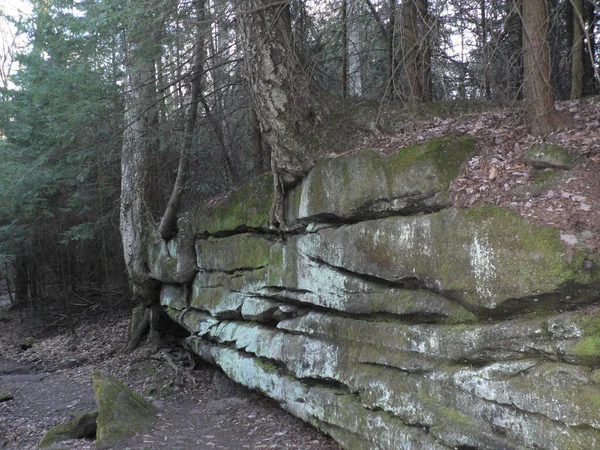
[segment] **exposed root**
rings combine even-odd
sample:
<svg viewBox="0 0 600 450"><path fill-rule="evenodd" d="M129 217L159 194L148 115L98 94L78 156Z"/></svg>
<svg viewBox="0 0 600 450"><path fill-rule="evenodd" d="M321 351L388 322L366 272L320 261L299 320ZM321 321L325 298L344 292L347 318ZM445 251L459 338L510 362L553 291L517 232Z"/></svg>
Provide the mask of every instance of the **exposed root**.
<svg viewBox="0 0 600 450"><path fill-rule="evenodd" d="M191 373L195 366L195 362L189 353L181 349L170 349L164 348L160 350L151 358L158 360L164 360L174 370L176 382L186 381L194 386L197 386L197 380Z"/></svg>

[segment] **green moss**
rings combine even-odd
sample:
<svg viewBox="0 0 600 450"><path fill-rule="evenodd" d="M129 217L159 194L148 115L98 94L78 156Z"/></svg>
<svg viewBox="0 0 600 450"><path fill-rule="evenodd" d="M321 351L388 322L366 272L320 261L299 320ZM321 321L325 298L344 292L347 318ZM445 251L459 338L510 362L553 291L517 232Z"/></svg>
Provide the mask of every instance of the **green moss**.
<svg viewBox="0 0 600 450"><path fill-rule="evenodd" d="M68 422L52 428L44 435L39 443L40 448L50 447L55 443L71 439L94 438L96 435L98 411L94 410L80 415Z"/></svg>
<svg viewBox="0 0 600 450"><path fill-rule="evenodd" d="M271 372L279 370L280 368L278 365L258 357L254 357L256 358L253 358L254 364L266 372Z"/></svg>
<svg viewBox="0 0 600 450"><path fill-rule="evenodd" d="M14 398L12 394L8 392L4 391L0 389L0 403L12 400Z"/></svg>
<svg viewBox="0 0 600 450"><path fill-rule="evenodd" d="M117 443L138 433L149 431L155 419L155 409L153 405L131 390L117 379L101 372L92 372L92 379L95 398L98 406L97 435L96 448L100 449L114 447Z"/></svg>
<svg viewBox="0 0 600 450"><path fill-rule="evenodd" d="M156 375L157 371L157 370L153 365L147 364L148 365L143 365L138 368L137 369L138 374L148 377Z"/></svg>
<svg viewBox="0 0 600 450"><path fill-rule="evenodd" d="M539 143L533 145L527 152L525 156L525 160L537 167L551 167L568 168L572 167L575 161L574 155L565 148L559 145L544 143Z"/></svg>
<svg viewBox="0 0 600 450"><path fill-rule="evenodd" d="M433 181L448 185L458 174L459 170L469 157L475 153L475 142L473 138L468 136L455 137L454 135L443 139L430 140L424 143L411 146L404 149L395 154L389 156L385 164L386 169L391 175L405 171L412 166L416 167L424 163L429 164L434 164L437 170L438 179Z"/></svg>
<svg viewBox="0 0 600 450"><path fill-rule="evenodd" d="M560 239L560 230L549 226L540 226L527 223L516 213L507 211L495 206L485 206L460 211L463 216L479 223L470 225L475 229L484 229L489 237L490 242L499 249L530 254L532 259L545 262L541 264L532 264L517 258L507 258L502 261L505 270L519 277L535 279L542 283L546 280L550 284L560 285L573 284L588 284L600 281L597 273L586 272L582 269L584 261L592 257L582 250L575 253L570 262L566 261L564 245Z"/></svg>
<svg viewBox="0 0 600 450"><path fill-rule="evenodd" d="M302 184L300 183L293 188L288 194L286 198L285 206L286 210L286 219L288 224L293 224L297 219L302 196Z"/></svg>
<svg viewBox="0 0 600 450"><path fill-rule="evenodd" d="M243 233L224 238L212 238L199 240L196 245L198 261L197 260L198 268L211 271L223 271L230 272L238 270L245 270L256 269L268 266L270 263L270 250L273 242L267 238L260 235L248 233Z"/></svg>
<svg viewBox="0 0 600 450"><path fill-rule="evenodd" d="M35 338L30 336L23 339L21 343L21 349L25 350L30 348L36 343L36 339Z"/></svg>
<svg viewBox="0 0 600 450"><path fill-rule="evenodd" d="M595 313L589 314L581 314L575 314L571 317L574 322L582 332L582 339L571 349L574 354L584 357L600 357L600 314Z"/></svg>
<svg viewBox="0 0 600 450"><path fill-rule="evenodd" d="M573 353L579 356L586 357L596 357L600 356L600 335L595 337L586 337L582 339L571 349Z"/></svg>
<svg viewBox="0 0 600 450"><path fill-rule="evenodd" d="M440 423L442 423L445 427L450 425L451 422L453 428L455 426L462 428L465 427L469 427L473 426L473 421L468 417L461 413L455 409L450 408L441 406L437 406L437 412L441 417Z"/></svg>
<svg viewBox="0 0 600 450"><path fill-rule="evenodd" d="M555 170L551 169L546 169L535 176L535 178L533 182L535 184L544 184L551 180L552 180L558 176L559 174L560 173Z"/></svg>
<svg viewBox="0 0 600 450"><path fill-rule="evenodd" d="M269 222L271 205L273 197L273 179L271 174L265 174L251 180L231 195L227 200L215 206L198 205L191 213L192 230L196 233L208 233L213 234L235 230L241 227L258 228L266 226Z"/></svg>

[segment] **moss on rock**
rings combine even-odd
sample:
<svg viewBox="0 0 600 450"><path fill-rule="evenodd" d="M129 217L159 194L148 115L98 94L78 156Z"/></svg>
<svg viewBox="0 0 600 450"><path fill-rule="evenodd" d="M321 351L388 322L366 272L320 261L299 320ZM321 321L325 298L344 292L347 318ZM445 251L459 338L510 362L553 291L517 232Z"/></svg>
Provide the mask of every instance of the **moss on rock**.
<svg viewBox="0 0 600 450"><path fill-rule="evenodd" d="M119 442L137 434L150 430L156 418L155 407L149 402L134 392L117 379L104 373L96 371L92 373L93 390L98 408L96 447L100 449L113 447Z"/></svg>
<svg viewBox="0 0 600 450"><path fill-rule="evenodd" d="M273 244L271 240L263 236L249 233L245 233L223 238L211 238L198 240L196 244L197 264L201 270L230 272L238 270L251 270L261 268L270 264L271 260L270 253L270 249Z"/></svg>
<svg viewBox="0 0 600 450"><path fill-rule="evenodd" d="M525 161L537 168L555 168L568 169L573 167L575 163L575 156L568 150L564 147L559 145L544 143L538 143L529 148L525 156Z"/></svg>
<svg viewBox="0 0 600 450"><path fill-rule="evenodd" d="M94 410L77 416L68 422L54 427L44 434L38 445L42 448L50 447L55 443L71 439L94 438L96 437L98 410Z"/></svg>
<svg viewBox="0 0 600 450"><path fill-rule="evenodd" d="M394 154L386 156L372 150L366 149L342 158L321 160L311 171L302 184L301 193L296 189L291 196L291 206L297 205L297 218L306 221L318 217L334 216L345 219L388 215L393 212L402 214L435 210L449 205L448 196L444 194L462 166L475 151L475 143L471 137L448 137L405 148Z"/></svg>
<svg viewBox="0 0 600 450"><path fill-rule="evenodd" d="M8 401L13 400L14 397L13 396L10 392L5 391L1 389L0 390L0 403Z"/></svg>
<svg viewBox="0 0 600 450"><path fill-rule="evenodd" d="M199 205L192 211L191 216L192 228L195 233L204 233L215 234L234 231L243 228L259 228L268 226L273 195L273 178L271 174L263 174L251 180L235 192L223 202L215 206Z"/></svg>
<svg viewBox="0 0 600 450"><path fill-rule="evenodd" d="M329 229L303 238L303 252L311 257L319 258L328 264L345 270L377 277L394 282L417 279L431 289L458 300L476 310L493 309L507 310L528 308L527 298L532 302L538 296L564 297L565 293L578 289L577 301L584 302L594 295L600 285L600 272L584 270L586 258L600 264L600 255L577 250L571 261L567 261L559 231L551 227L530 224L517 214L495 207L488 206L466 210L447 209L439 213L423 216L389 218L365 222L333 230Z"/></svg>

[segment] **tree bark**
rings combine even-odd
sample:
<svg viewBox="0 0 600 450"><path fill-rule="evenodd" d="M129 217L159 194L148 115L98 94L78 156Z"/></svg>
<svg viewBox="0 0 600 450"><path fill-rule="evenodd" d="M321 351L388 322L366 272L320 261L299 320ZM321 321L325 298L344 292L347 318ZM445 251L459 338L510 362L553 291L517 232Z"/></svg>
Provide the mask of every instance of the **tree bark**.
<svg viewBox="0 0 600 450"><path fill-rule="evenodd" d="M423 101L424 97L424 93L422 81L422 68L419 62L420 45L419 44L419 12L416 0L408 0L403 2L402 15L402 31L401 42L406 78L406 86L405 97L409 103L418 103Z"/></svg>
<svg viewBox="0 0 600 450"><path fill-rule="evenodd" d="M265 163L265 155L263 147L263 141L258 118L255 110L251 107L252 133L252 173L256 176L261 175L265 170L269 170Z"/></svg>
<svg viewBox="0 0 600 450"><path fill-rule="evenodd" d="M276 0L239 0L238 21L244 49L246 70L254 106L258 119L263 137L272 150L271 163L274 180L274 201L270 219L275 226L283 226L285 222L283 202L283 193L285 188L294 184L300 180L313 164L312 159L301 137L320 123L326 110L318 97L325 95L316 86L311 76L305 72L291 38L289 18L289 4Z"/></svg>
<svg viewBox="0 0 600 450"><path fill-rule="evenodd" d="M583 56L584 56L583 47L584 30L583 27L583 0L571 0L573 7L573 42L572 49L571 72L571 92L570 97L572 100L581 98L583 92L584 66Z"/></svg>
<svg viewBox="0 0 600 450"><path fill-rule="evenodd" d="M150 212L150 173L153 153L156 149L157 140L153 125L157 102L155 62L159 49L152 39L144 39L132 28L129 32L126 66L125 103L125 127L123 135L121 169L120 229L128 278L133 296L134 303L141 303L148 310L159 303L159 295L160 283L149 276L146 246L154 230L154 226ZM144 4L135 4L131 7L143 8Z"/></svg>
<svg viewBox="0 0 600 450"><path fill-rule="evenodd" d="M398 64L396 60L396 32L397 0L389 0L389 15L388 34L387 36L388 40L388 62L389 72L390 98L394 99L396 96L397 87L396 82L396 75Z"/></svg>
<svg viewBox="0 0 600 450"><path fill-rule="evenodd" d="M544 135L549 133L557 128L557 118L554 107L554 100L551 79L551 66L547 38L547 26L548 18L546 0L525 0L522 8L523 26L523 49L525 80L525 96L530 124L530 131L535 134Z"/></svg>
<svg viewBox="0 0 600 450"><path fill-rule="evenodd" d="M342 97L347 97L348 93L348 57L349 53L348 48L348 25L347 20L348 4L348 0L342 0L341 10L342 32L343 51L342 60Z"/></svg>
<svg viewBox="0 0 600 450"><path fill-rule="evenodd" d="M486 100L491 100L491 90L489 80L488 67L489 63L488 58L488 27L486 11L486 0L480 0L481 26L481 53L483 69L482 77L483 87L483 92L485 96Z"/></svg>
<svg viewBox="0 0 600 450"><path fill-rule="evenodd" d="M348 74L347 74L349 94L354 97L358 97L362 96L362 73L363 69L361 61L361 55L363 43L363 37L361 31L361 25L356 19L348 21L348 39L347 43L348 49ZM360 11L358 10L359 4L357 0L347 0L349 4L349 9L347 13L350 17L356 18Z"/></svg>
<svg viewBox="0 0 600 450"><path fill-rule="evenodd" d="M19 306L25 306L29 299L29 271L27 262L25 258L18 253L14 262L15 268L15 303Z"/></svg>

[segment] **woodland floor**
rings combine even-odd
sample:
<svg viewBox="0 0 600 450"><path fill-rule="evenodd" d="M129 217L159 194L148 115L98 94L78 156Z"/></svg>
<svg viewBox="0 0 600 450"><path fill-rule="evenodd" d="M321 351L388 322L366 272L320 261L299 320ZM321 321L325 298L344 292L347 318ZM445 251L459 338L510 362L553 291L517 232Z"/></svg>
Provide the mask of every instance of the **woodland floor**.
<svg viewBox="0 0 600 450"><path fill-rule="evenodd" d="M13 400L0 403L0 448L19 450L35 449L44 432L54 426L69 420L71 415L95 409L90 375L92 371L101 370L118 378L159 406L159 418L151 432L134 438L122 444L118 449L171 449L175 450L250 449L336 450L341 449L333 440L281 409L277 403L230 380L214 367L199 362L194 370L181 368L179 374L162 358L147 345L127 355L122 351L128 335L129 317L125 312L97 316L93 321L81 323L77 328L77 340L68 333L49 332L43 320L27 317L21 322L18 311L0 311L0 388L13 394ZM72 440L62 443L61 449L95 449L92 440ZM31 349L21 350L22 341L29 336L39 336Z"/></svg>

